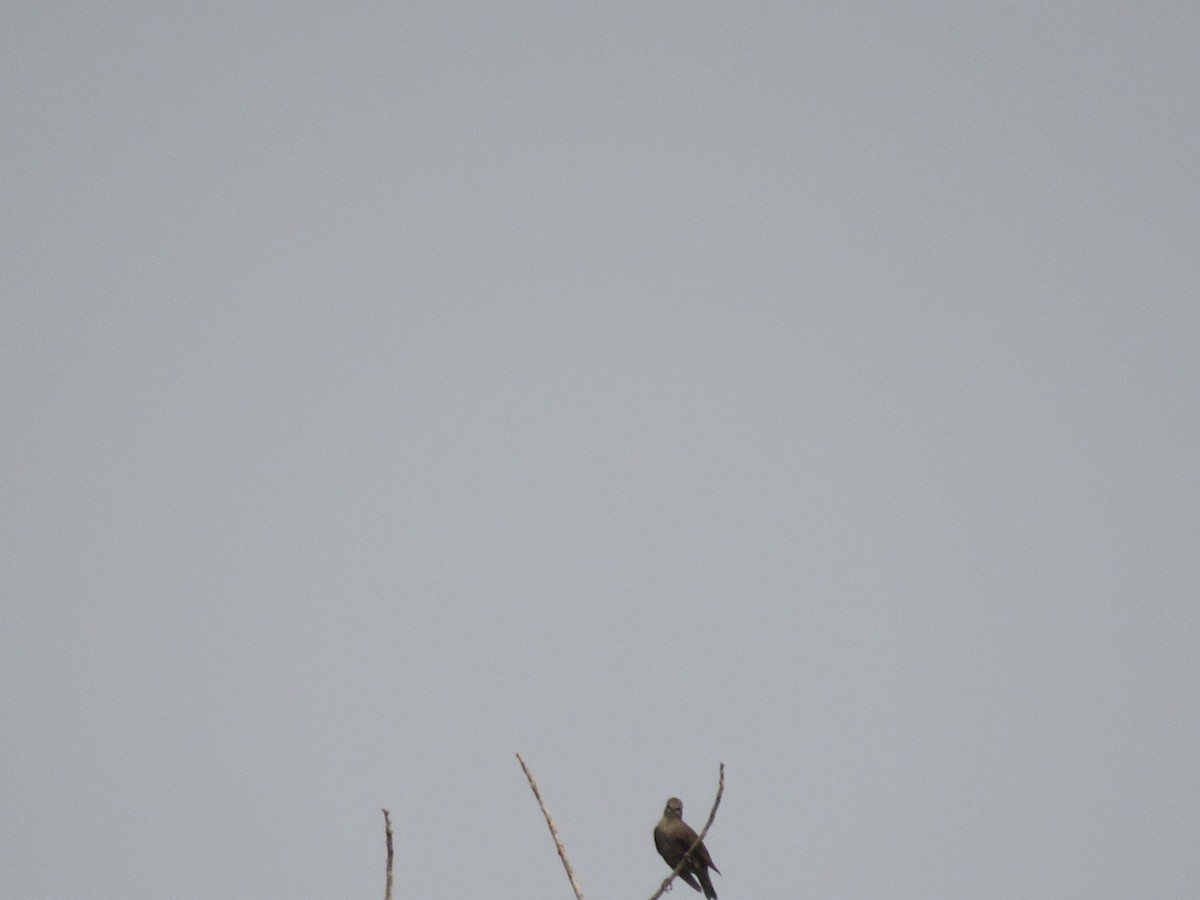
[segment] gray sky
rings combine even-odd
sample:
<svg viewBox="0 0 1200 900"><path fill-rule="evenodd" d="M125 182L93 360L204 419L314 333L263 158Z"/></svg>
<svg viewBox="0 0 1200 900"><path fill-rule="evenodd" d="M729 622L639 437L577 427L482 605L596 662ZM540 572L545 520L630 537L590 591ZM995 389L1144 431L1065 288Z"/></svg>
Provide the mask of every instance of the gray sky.
<svg viewBox="0 0 1200 900"><path fill-rule="evenodd" d="M382 897L384 805L396 815L398 898L568 897L568 886L513 751L533 766L590 900L648 897L665 873L650 834L669 794L699 827L726 762L727 793L710 840L721 898L1193 898L1200 895L1200 409L1200 8L1195 4L258 4L9 4L0 16L0 259L3 468L0 478L0 866L4 898Z"/></svg>

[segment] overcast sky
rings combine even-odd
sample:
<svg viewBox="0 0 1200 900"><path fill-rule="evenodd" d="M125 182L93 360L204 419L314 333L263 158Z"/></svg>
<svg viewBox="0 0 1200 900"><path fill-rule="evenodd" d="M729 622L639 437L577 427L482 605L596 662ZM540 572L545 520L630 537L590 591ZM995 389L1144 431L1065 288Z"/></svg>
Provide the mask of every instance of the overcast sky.
<svg viewBox="0 0 1200 900"><path fill-rule="evenodd" d="M650 834L670 794L698 829L726 763L727 791L709 840L720 898L1190 898L1200 889L1200 5L1179 3L672 3L9 3L0 15L0 400L0 893L6 900L383 897L383 806L396 817L397 898L567 898L570 889L513 752L532 765L589 900L649 897L666 873Z"/></svg>

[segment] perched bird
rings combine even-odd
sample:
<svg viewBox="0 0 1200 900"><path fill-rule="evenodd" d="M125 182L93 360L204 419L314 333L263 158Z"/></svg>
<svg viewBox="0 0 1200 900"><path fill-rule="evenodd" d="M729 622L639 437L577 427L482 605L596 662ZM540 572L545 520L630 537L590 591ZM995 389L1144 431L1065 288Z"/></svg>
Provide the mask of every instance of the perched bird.
<svg viewBox="0 0 1200 900"><path fill-rule="evenodd" d="M655 847L672 871L678 865L697 838L697 833L682 820L682 802L677 798L673 797L667 800L662 818L654 829ZM704 844L700 843L692 853L678 876L695 890L703 892L706 900L717 900L717 895L707 870L711 869L720 874Z"/></svg>

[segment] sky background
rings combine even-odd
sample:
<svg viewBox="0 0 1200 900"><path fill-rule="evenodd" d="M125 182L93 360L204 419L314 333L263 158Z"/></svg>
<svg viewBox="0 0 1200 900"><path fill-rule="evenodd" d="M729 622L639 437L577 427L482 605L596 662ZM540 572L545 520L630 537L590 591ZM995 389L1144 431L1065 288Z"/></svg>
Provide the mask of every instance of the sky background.
<svg viewBox="0 0 1200 900"><path fill-rule="evenodd" d="M383 897L383 806L395 816L397 898L566 898L570 890L514 752L531 765L590 900L649 897L666 873L650 835L670 794L698 829L726 763L727 793L709 840L721 898L1195 898L1200 892L1200 91L1200 7L1193 3L816 4L616 3L8 3L0 15L0 401L0 896L14 899Z"/></svg>

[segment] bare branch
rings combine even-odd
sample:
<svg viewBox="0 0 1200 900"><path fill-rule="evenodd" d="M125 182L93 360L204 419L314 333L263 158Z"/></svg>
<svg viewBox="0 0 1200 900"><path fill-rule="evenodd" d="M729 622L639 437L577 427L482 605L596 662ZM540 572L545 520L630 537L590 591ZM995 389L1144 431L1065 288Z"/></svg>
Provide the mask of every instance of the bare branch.
<svg viewBox="0 0 1200 900"><path fill-rule="evenodd" d="M582 892L568 859L564 846L559 836L552 818L543 801L541 794L533 777L521 756L518 752L516 756L524 772L534 795L544 816L570 883L577 900L584 900Z"/></svg>
<svg viewBox="0 0 1200 900"><path fill-rule="evenodd" d="M703 841L713 822L722 798L724 789L724 764L720 762L718 788L715 800L705 825L680 861L649 900L658 900L666 891L670 890L672 881L677 877L691 860L692 854Z"/></svg>
<svg viewBox="0 0 1200 900"><path fill-rule="evenodd" d="M392 900L393 892L393 859L394 855L393 840L393 833L389 810L385 808L382 810L385 821L386 849L387 853L386 862L386 883L385 900Z"/></svg>

